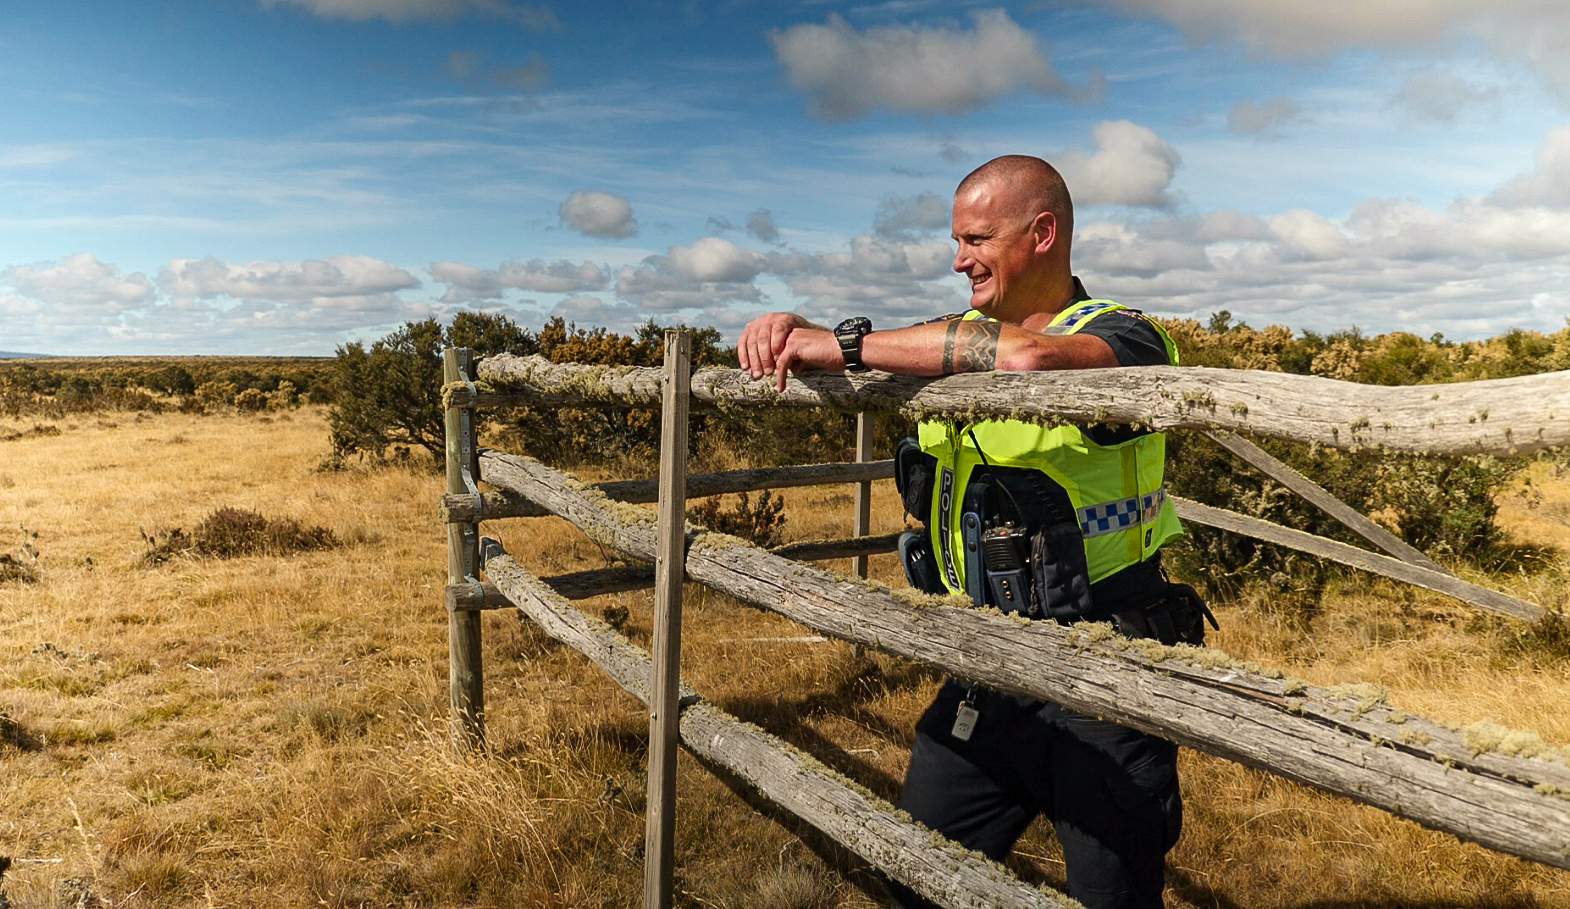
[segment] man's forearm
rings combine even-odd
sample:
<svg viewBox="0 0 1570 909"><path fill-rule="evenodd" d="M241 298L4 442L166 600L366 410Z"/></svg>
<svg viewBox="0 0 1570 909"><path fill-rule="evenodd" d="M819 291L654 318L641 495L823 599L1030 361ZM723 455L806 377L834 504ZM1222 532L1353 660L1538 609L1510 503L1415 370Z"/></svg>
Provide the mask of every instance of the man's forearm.
<svg viewBox="0 0 1570 909"><path fill-rule="evenodd" d="M1049 336L1013 325L991 321L954 319L868 334L863 340L862 361L870 368L907 375L934 376L999 369L1014 371L1085 368L1118 365L1110 348L1103 340L1090 336Z"/></svg>

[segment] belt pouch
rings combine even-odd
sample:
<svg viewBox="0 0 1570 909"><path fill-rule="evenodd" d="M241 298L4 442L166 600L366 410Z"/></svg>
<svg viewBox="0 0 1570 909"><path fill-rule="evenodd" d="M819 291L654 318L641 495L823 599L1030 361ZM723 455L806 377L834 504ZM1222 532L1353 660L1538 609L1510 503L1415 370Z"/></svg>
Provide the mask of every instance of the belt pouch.
<svg viewBox="0 0 1570 909"><path fill-rule="evenodd" d="M1058 522L1041 527L1032 535L1030 563L1039 611L1044 617L1066 621L1086 617L1094 611L1081 530L1078 525Z"/></svg>

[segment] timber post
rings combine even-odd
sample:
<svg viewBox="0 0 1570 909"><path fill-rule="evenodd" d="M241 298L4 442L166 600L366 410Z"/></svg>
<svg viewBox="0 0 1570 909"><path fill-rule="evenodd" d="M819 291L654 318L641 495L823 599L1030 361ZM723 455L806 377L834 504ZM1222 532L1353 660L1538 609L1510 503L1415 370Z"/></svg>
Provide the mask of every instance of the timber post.
<svg viewBox="0 0 1570 909"><path fill-rule="evenodd" d="M449 641L449 686L453 743L462 752L484 746L484 698L481 635L483 611L455 608L448 597ZM469 348L448 348L443 351L444 398L449 402L444 409L445 461L448 494L478 495L477 479L479 475L474 406L457 403L455 395L444 393L455 386L474 387L473 354ZM479 583L478 514L467 521L448 523L448 587Z"/></svg>
<svg viewBox="0 0 1570 909"><path fill-rule="evenodd" d="M854 520L853 535L857 537L867 536L870 532L870 518L872 483L870 479L861 481L856 488L854 506ZM874 422L875 417L866 410L857 413L856 430L855 461L861 463L871 460ZM858 555L853 562L856 576L863 579L868 578L868 555Z"/></svg>
<svg viewBox="0 0 1570 909"><path fill-rule="evenodd" d="M652 675L650 687L650 738L648 755L644 893L644 909L668 909L672 904L675 829L676 755L680 701L681 610L685 555L685 512L692 332L678 329L665 333L660 453Z"/></svg>

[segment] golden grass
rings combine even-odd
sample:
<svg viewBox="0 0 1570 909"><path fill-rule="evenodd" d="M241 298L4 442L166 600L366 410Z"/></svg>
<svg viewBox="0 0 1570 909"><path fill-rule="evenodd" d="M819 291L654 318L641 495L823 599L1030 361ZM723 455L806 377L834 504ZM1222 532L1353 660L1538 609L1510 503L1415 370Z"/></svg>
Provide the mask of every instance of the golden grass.
<svg viewBox="0 0 1570 909"><path fill-rule="evenodd" d="M0 525L38 531L40 583L0 585L0 851L17 861L2 884L15 907L53 907L85 889L117 906L634 906L640 893L645 712L578 656L501 613L485 618L490 756L459 759L446 746L445 536L434 515L439 476L406 470L317 474L328 440L322 413L306 409L272 419L167 415L66 420L59 436L29 435L0 444ZM1234 764L1185 752L1186 834L1171 858L1169 904L1178 907L1570 906L1570 875L1517 861ZM1570 743L1570 664L1438 596L1354 576L1336 590L1310 628L1255 601L1222 607L1221 647L1317 682L1374 681L1404 708L1462 724L1490 719ZM939 680L931 670L836 643L789 642L804 629L698 588L688 588L685 677L722 706L773 731L888 798L898 792L914 722ZM683 754L677 880L684 907L861 907L877 905L862 865L750 808L749 801ZM350 545L334 551L140 567L139 528L188 527L222 504L330 528ZM542 574L605 563L602 551L557 519L495 524L509 549ZM1514 488L1503 498L1507 520L1536 539L1570 543L1570 486L1542 465L1532 474L1537 499ZM833 487L785 491L791 540L846 534L851 497ZM1062 864L1047 826L1038 822L1021 842L1013 866L1039 881L1062 882ZM647 640L650 597L634 592L586 603L590 611L626 610L628 633ZM1565 569L1508 580L1505 586L1546 603L1564 598ZM879 483L873 531L901 523L892 490ZM898 584L893 558L877 557L874 577Z"/></svg>

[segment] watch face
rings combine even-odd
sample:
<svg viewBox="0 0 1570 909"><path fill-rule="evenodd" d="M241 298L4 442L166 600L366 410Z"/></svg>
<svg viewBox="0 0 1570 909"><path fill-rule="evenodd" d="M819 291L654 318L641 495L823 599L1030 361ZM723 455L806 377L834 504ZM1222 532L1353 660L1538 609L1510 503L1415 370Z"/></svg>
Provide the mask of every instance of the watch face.
<svg viewBox="0 0 1570 909"><path fill-rule="evenodd" d="M866 317L853 317L844 320L835 328L834 333L840 336L863 334L870 332L871 328L871 320Z"/></svg>

